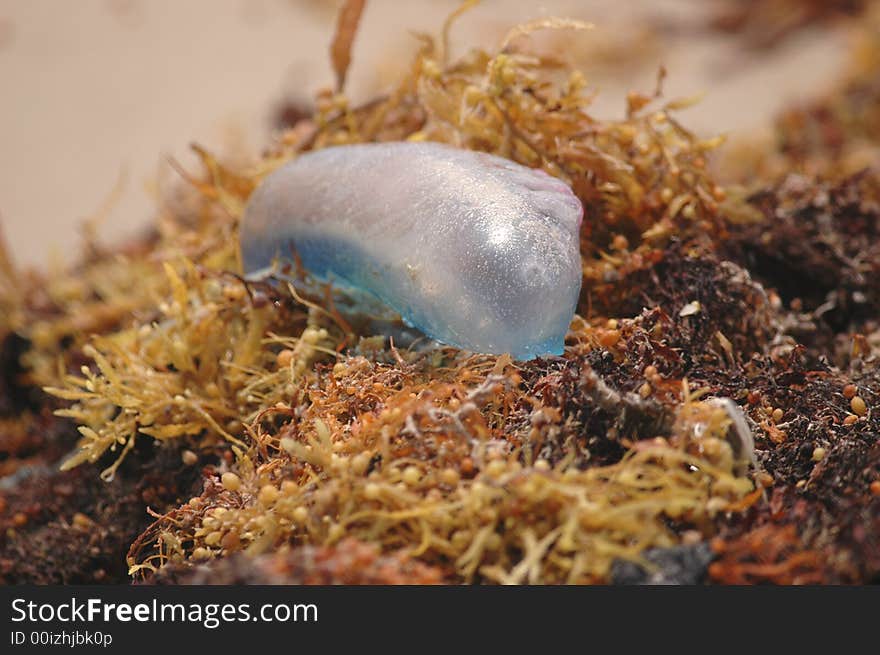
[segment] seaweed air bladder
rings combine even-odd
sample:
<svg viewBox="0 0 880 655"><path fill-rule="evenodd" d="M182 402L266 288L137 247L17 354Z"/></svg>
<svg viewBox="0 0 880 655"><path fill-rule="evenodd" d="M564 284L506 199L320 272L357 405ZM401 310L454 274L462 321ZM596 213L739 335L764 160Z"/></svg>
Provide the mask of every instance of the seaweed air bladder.
<svg viewBox="0 0 880 655"><path fill-rule="evenodd" d="M494 155L428 142L393 142L332 147L302 155L266 178L247 204L241 227L242 255L246 274L258 277L274 270L273 262L294 250L304 267L317 278L374 295L398 312L407 324L444 343L477 353L510 354L521 360L563 353L564 339L577 306L582 278L579 235L584 208L568 186L549 174Z"/></svg>

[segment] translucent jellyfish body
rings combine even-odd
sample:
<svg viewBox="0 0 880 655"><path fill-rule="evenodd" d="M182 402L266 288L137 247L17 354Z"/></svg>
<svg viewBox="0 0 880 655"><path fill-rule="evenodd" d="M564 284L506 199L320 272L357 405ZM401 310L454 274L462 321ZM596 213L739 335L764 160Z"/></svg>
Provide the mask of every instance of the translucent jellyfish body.
<svg viewBox="0 0 880 655"><path fill-rule="evenodd" d="M371 294L400 314L405 322L441 342L479 353L509 353L518 360L562 353L565 336L577 305L582 275L578 238L584 208L566 184L548 174L490 154L458 149L438 143L395 142L332 147L305 154L269 175L251 196L240 229L245 274L257 275L295 251L304 267L318 279Z"/></svg>

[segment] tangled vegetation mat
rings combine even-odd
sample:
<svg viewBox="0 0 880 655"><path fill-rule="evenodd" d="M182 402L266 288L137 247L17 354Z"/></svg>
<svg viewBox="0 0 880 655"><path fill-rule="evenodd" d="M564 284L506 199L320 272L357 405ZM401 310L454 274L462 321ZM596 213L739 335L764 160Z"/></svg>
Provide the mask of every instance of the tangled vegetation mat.
<svg viewBox="0 0 880 655"><path fill-rule="evenodd" d="M282 135L249 170L233 170L199 147L203 171L188 171L144 237L111 249L92 238L82 259L68 270L36 273L17 270L6 253L0 260L0 577L4 583L633 583L865 583L880 577L880 162L880 14L866 3L778 0L749 3L705 29L740 30L757 49L801 25L856 13L860 32L849 71L829 93L779 116L775 146L749 152L747 165L713 163L721 138L699 139L676 116L691 101L664 99L662 69L655 89L630 94L620 120L598 120L590 114L591 92L583 75L529 49L533 30L589 30L581 21L545 18L517 27L495 48L480 44L459 61L447 59L448 30L474 2L463 3L435 41L427 37L407 74L389 93L354 107L343 93L351 48L364 2L346 2L330 52L338 86L318 97L314 113L296 112ZM335 144L405 139L440 141L499 154L570 182L586 209L582 233L583 291L563 355L524 362L505 356L475 355L423 341L394 343L400 330L341 310L338 290L305 295L289 284L245 282L241 276L236 227L247 198L262 177L299 153Z"/></svg>

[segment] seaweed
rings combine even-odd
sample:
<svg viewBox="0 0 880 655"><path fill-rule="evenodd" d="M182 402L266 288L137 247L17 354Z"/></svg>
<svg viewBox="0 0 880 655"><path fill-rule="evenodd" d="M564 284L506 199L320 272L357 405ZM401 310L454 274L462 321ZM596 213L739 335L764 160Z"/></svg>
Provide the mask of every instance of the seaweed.
<svg viewBox="0 0 880 655"><path fill-rule="evenodd" d="M155 584L213 585L224 584L289 584L293 585L360 584L438 584L442 582L442 572L410 557L406 549L383 555L377 546L348 537L336 545L327 547L304 546L295 550L279 551L251 558L241 553L219 560L212 566L167 566L151 581Z"/></svg>
<svg viewBox="0 0 880 655"><path fill-rule="evenodd" d="M76 582L123 579L154 583L384 583L861 582L879 575L880 491L877 260L877 172L833 174L838 157L823 147L780 145L745 187L727 185L710 159L723 139L697 137L676 116L695 99L664 100L662 68L655 89L628 94L618 121L591 116L592 93L583 74L526 47L535 30L569 30L589 39L588 23L547 17L513 28L494 50L476 49L453 61L449 33L476 2L465 2L446 21L438 38L420 36L420 52L390 91L355 107L344 91L363 1L343 6L330 53L337 85L287 116L288 128L250 166L234 169L199 145L200 173L178 169L184 182L164 204L151 233L116 248L101 247L90 233L83 258L69 270L24 274L0 250L0 431L10 487L0 489L0 573L5 581ZM440 141L502 155L566 180L584 203L583 291L563 355L524 362L401 341L402 324L344 312L345 294L329 286L244 281L237 251L237 223L249 195L267 173L303 152L336 144L403 139ZM864 112L862 127L847 123L842 142L877 139ZM852 89L864 89L876 62L854 72Z"/></svg>

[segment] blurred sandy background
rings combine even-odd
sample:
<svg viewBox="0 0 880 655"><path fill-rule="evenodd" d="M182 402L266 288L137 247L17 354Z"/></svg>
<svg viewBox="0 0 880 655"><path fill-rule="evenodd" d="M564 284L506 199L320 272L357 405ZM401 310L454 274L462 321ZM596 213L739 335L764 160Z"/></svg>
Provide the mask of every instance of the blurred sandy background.
<svg viewBox="0 0 880 655"><path fill-rule="evenodd" d="M192 165L187 145L195 140L214 152L246 155L257 151L271 136L274 116L284 99L307 101L317 89L333 82L326 52L333 31L337 2L330 0L0 0L0 221L18 264L45 264L50 251L69 257L77 252L80 225L85 218L101 214L101 233L111 240L132 232L152 219L158 192L175 182L166 157ZM482 6L462 17L453 33L453 51L460 54L468 44L494 45L513 24L542 15L563 15L594 21L597 31L562 37L560 50L578 62L599 91L594 113L605 118L622 114L627 89L652 90L658 62L668 67L666 96L689 96L703 90L706 99L684 116L684 123L703 132L725 131L735 139L765 127L782 104L819 93L841 68L846 53L840 33L807 31L768 53L747 52L730 37L695 32L695 26L718 6L710 0L547 0L485 0ZM362 99L387 85L408 62L417 42L409 31L438 32L444 17L459 4L457 0L370 0L354 49L354 63L349 73L349 94Z"/></svg>

